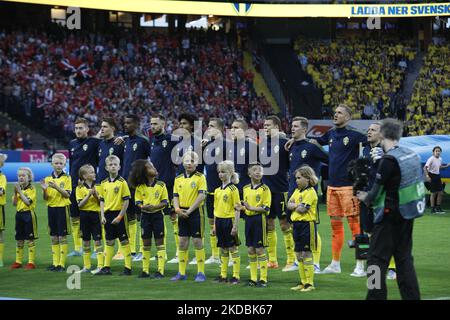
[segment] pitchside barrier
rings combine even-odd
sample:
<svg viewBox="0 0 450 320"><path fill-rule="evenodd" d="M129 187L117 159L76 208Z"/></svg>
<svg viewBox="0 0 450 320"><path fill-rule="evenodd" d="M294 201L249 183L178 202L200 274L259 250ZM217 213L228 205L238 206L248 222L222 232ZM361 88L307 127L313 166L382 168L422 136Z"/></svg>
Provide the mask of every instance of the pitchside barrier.
<svg viewBox="0 0 450 320"><path fill-rule="evenodd" d="M34 172L34 181L36 182L50 174L52 171L51 163L47 161L47 157L44 151L40 150L14 151L8 150L2 150L0 152L8 155L8 159L0 170L6 175L8 182L17 182L17 170L21 167L28 167ZM401 139L400 144L413 150L419 154L424 165L431 155L433 147L440 146L443 150L442 155L443 163L446 164L450 162L450 135L432 135L428 136L408 137ZM450 182L450 167L440 171L443 182ZM316 125L320 126L322 130L330 124L322 123L313 123L312 128ZM319 136L316 131L314 135L308 134L311 138ZM59 151L68 155L67 150L57 150ZM354 128L364 131L364 128L359 128L357 124ZM66 173L69 169L69 163L66 166Z"/></svg>

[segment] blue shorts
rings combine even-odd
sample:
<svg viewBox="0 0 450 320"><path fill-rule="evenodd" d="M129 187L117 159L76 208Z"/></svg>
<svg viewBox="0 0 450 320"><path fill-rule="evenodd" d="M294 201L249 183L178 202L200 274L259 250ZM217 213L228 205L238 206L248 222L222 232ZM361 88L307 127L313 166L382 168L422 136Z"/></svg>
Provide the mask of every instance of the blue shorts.
<svg viewBox="0 0 450 320"><path fill-rule="evenodd" d="M106 211L105 214L106 223L105 226L105 238L110 241L118 238L121 242L129 239L128 230L128 219L126 213L122 220L117 224L113 225L111 222L119 215L120 211Z"/></svg>
<svg viewBox="0 0 450 320"><path fill-rule="evenodd" d="M206 199L206 205L207 215L209 219L214 219L214 193L209 193L208 191Z"/></svg>
<svg viewBox="0 0 450 320"><path fill-rule="evenodd" d="M231 234L232 228L233 228L234 218L221 218L215 217L215 225L217 241L217 247L222 248L228 248L240 245L240 241L238 235L234 236L234 238Z"/></svg>
<svg viewBox="0 0 450 320"><path fill-rule="evenodd" d="M0 205L0 231L6 230L5 229L5 207L4 205Z"/></svg>
<svg viewBox="0 0 450 320"><path fill-rule="evenodd" d="M295 244L295 252L302 252L302 251L306 252L315 250L317 246L317 241L316 243L317 235L317 231L315 222L311 221L293 221L293 237Z"/></svg>
<svg viewBox="0 0 450 320"><path fill-rule="evenodd" d="M204 234L204 210L202 206L201 206L190 214L188 218L178 218L178 223L179 231L178 233L179 237L184 237L203 238ZM180 208L183 209L188 209L186 208Z"/></svg>
<svg viewBox="0 0 450 320"><path fill-rule="evenodd" d="M140 208L137 206L136 205L134 200L135 198L135 189L131 188L130 189L130 194L131 194L128 207L126 213L128 221L139 220L140 218Z"/></svg>
<svg viewBox="0 0 450 320"><path fill-rule="evenodd" d="M170 215L174 212L173 203L173 184L172 186L168 186L166 183L167 193L168 191L168 197L169 201L167 206L163 209L164 215Z"/></svg>
<svg viewBox="0 0 450 320"><path fill-rule="evenodd" d="M286 215L287 192L271 192L271 204L270 211L268 217L268 218L275 219L275 218L282 219L287 217Z"/></svg>
<svg viewBox="0 0 450 320"><path fill-rule="evenodd" d="M95 211L88 211L80 210L80 226L81 236L83 241L89 241L92 239L95 241L100 241L102 238L102 230L100 218L100 213Z"/></svg>
<svg viewBox="0 0 450 320"><path fill-rule="evenodd" d="M69 206L64 207L48 207L48 224L49 232L50 236L55 237L63 237L69 235L71 232L69 217Z"/></svg>
<svg viewBox="0 0 450 320"><path fill-rule="evenodd" d="M161 213L146 213L142 212L141 221L141 235L142 239L151 239L153 234L154 239L159 239L164 238L164 215Z"/></svg>
<svg viewBox="0 0 450 320"><path fill-rule="evenodd" d="M70 195L70 202L71 200L70 209L70 217L73 218L79 218L80 216L80 214L77 201L76 198L76 192L74 191L72 191ZM72 186L72 190L74 190L76 189L76 185L74 186Z"/></svg>
<svg viewBox="0 0 450 320"><path fill-rule="evenodd" d="M31 211L25 211L21 212L17 212L15 217L16 223L15 229L16 233L15 236L15 240L33 240L38 239L38 234L37 221L36 214Z"/></svg>
<svg viewBox="0 0 450 320"><path fill-rule="evenodd" d="M245 220L245 228L246 246L249 247L259 248L268 246L267 236L267 232L266 227L267 229L266 216L263 214L260 214L252 216L247 216Z"/></svg>

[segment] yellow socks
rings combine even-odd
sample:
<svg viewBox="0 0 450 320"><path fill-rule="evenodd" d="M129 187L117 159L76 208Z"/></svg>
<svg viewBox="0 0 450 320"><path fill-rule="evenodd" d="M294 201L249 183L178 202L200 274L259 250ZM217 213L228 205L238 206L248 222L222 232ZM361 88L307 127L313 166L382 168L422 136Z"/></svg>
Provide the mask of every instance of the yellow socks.
<svg viewBox="0 0 450 320"><path fill-rule="evenodd" d="M277 234L275 230L272 230L267 232L268 242L268 251L269 261L275 263L277 263Z"/></svg>
<svg viewBox="0 0 450 320"><path fill-rule="evenodd" d="M314 269L313 258L311 257L307 258L305 258L303 259L304 271L306 279L307 280L305 280L307 284L314 285Z"/></svg>
<svg viewBox="0 0 450 320"><path fill-rule="evenodd" d="M83 249L83 262L84 268L89 269L91 269L91 262L90 260L91 250L90 246L84 246Z"/></svg>
<svg viewBox="0 0 450 320"><path fill-rule="evenodd" d="M52 247L52 254L53 266L57 266L59 265L60 257L60 247L59 243L57 244L52 244L51 249Z"/></svg>
<svg viewBox="0 0 450 320"><path fill-rule="evenodd" d="M162 246L157 246L157 250L158 268L158 272L164 275L165 264L166 256L166 252L165 245L160 245Z"/></svg>
<svg viewBox="0 0 450 320"><path fill-rule="evenodd" d="M28 246L28 263L33 264L35 264L35 257L36 253L35 248L35 244L33 243L29 243Z"/></svg>
<svg viewBox="0 0 450 320"><path fill-rule="evenodd" d="M304 265L303 259L299 259L298 262L298 267L299 273L300 281L304 286L307 282L307 280Z"/></svg>
<svg viewBox="0 0 450 320"><path fill-rule="evenodd" d="M236 249L235 251L231 251L231 253L233 264L233 277L237 279L240 279L240 260L239 251Z"/></svg>
<svg viewBox="0 0 450 320"><path fill-rule="evenodd" d="M213 257L218 258L219 256L219 248L217 246L217 237L215 235L211 235L210 233L210 238L211 254Z"/></svg>
<svg viewBox="0 0 450 320"><path fill-rule="evenodd" d="M388 266L388 269L396 269L396 266L395 261L393 255L390 260L390 262Z"/></svg>
<svg viewBox="0 0 450 320"><path fill-rule="evenodd" d="M130 244L123 245L122 243L122 252L124 256L124 264L125 268L131 269L131 260L132 262L131 251Z"/></svg>
<svg viewBox="0 0 450 320"><path fill-rule="evenodd" d="M227 278L227 273L229 258L229 254L228 250L223 250L222 248L221 253L221 277L223 278Z"/></svg>
<svg viewBox="0 0 450 320"><path fill-rule="evenodd" d="M249 257L250 273L250 279L255 282L257 282L257 258L256 254L249 254L248 257Z"/></svg>
<svg viewBox="0 0 450 320"><path fill-rule="evenodd" d="M143 250L144 244L143 246L143 241L142 237L139 237L139 252L143 254Z"/></svg>
<svg viewBox="0 0 450 320"><path fill-rule="evenodd" d="M315 249L313 251L312 249L313 259L314 264L320 265L320 261L321 251L322 245L321 238L318 232L317 233L317 245Z"/></svg>
<svg viewBox="0 0 450 320"><path fill-rule="evenodd" d="M180 250L178 251L179 265L179 273L184 276L185 274L186 276L186 271L188 256L188 251L186 250Z"/></svg>
<svg viewBox="0 0 450 320"><path fill-rule="evenodd" d="M106 252L105 256L104 267L110 267L111 265L111 261L114 254L114 245L110 246L111 245L106 245L106 247L105 252Z"/></svg>
<svg viewBox="0 0 450 320"><path fill-rule="evenodd" d="M171 220L173 227L173 231L174 235L175 243L177 250L176 256L177 255L178 257L179 240L178 234L179 230L178 225L178 219L174 220Z"/></svg>
<svg viewBox="0 0 450 320"><path fill-rule="evenodd" d="M195 254L197 262L197 266L198 272L205 273L205 249L203 248L201 249L197 249L195 250Z"/></svg>
<svg viewBox="0 0 450 320"><path fill-rule="evenodd" d="M60 255L59 266L65 267L66 257L67 257L68 249L67 241L65 240L61 241L60 242ZM81 250L76 250L79 251Z"/></svg>
<svg viewBox="0 0 450 320"><path fill-rule="evenodd" d="M82 240L80 234L80 221L78 220L72 220L71 224L72 228L72 233L74 244L74 250L80 252L81 250L82 244Z"/></svg>
<svg viewBox="0 0 450 320"><path fill-rule="evenodd" d="M97 268L102 268L104 265L104 257L103 246L95 246L94 244L94 249L96 253L97 259Z"/></svg>
<svg viewBox="0 0 450 320"><path fill-rule="evenodd" d="M257 260L260 267L260 280L266 282L267 284L267 258L265 253L262 254L257 256Z"/></svg>
<svg viewBox="0 0 450 320"><path fill-rule="evenodd" d="M150 261L151 252L151 248L150 246L146 246L144 247L143 248L143 259L142 261L143 265L143 269L142 271L146 273L149 273Z"/></svg>
<svg viewBox="0 0 450 320"><path fill-rule="evenodd" d="M292 264L295 262L294 243L292 231L292 228L290 228L286 231L283 231L283 235L286 251L287 256L287 260L286 264Z"/></svg>
<svg viewBox="0 0 450 320"><path fill-rule="evenodd" d="M130 220L129 222L128 220L129 237L129 241L130 249L131 253L136 253L136 243L137 225L137 220Z"/></svg>
<svg viewBox="0 0 450 320"><path fill-rule="evenodd" d="M16 260L15 262L19 264L22 264L23 260L23 256L24 248L22 247L16 247Z"/></svg>

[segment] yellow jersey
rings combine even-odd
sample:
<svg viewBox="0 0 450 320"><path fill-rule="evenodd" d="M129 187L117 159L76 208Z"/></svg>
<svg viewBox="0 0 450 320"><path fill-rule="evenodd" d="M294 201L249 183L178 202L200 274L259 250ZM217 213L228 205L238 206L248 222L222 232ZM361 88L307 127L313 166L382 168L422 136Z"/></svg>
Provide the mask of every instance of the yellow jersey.
<svg viewBox="0 0 450 320"><path fill-rule="evenodd" d="M122 207L125 200L129 200L131 196L129 188L127 182L120 176L118 176L114 179L108 178L102 181L99 190L100 201L104 203L104 211L121 211Z"/></svg>
<svg viewBox="0 0 450 320"><path fill-rule="evenodd" d="M138 185L135 192L135 202L137 206L144 205L150 205L154 206L159 205L162 201L167 205L169 202L167 189L165 183L161 181L155 180L152 185L144 184ZM162 209L154 211L150 211L150 213L162 213ZM143 210L142 212L148 212Z"/></svg>
<svg viewBox="0 0 450 320"><path fill-rule="evenodd" d="M311 187L308 187L303 190L296 189L288 201L290 202L293 200L298 207L301 203L308 209L306 213L301 213L294 210L291 215L291 221L312 221L317 222L318 217L317 214L317 207L318 197L315 189Z"/></svg>
<svg viewBox="0 0 450 320"><path fill-rule="evenodd" d="M239 192L237 188L234 184L230 183L223 188L222 186L215 189L214 196L214 216L220 218L235 218L235 205L238 204L240 205L240 199Z"/></svg>
<svg viewBox="0 0 450 320"><path fill-rule="evenodd" d="M16 208L17 212L32 211L34 211L36 206L36 190L31 184L26 187L22 189L23 194L27 197L30 201L31 202L29 206L25 204L19 194L17 194L17 203Z"/></svg>
<svg viewBox="0 0 450 320"><path fill-rule="evenodd" d="M178 175L175 179L173 193L174 198L178 196L179 202L179 206L182 208L189 208L195 201L199 193L207 194L207 185L205 176L199 172L194 172L189 176L185 173ZM200 205L204 204L202 202Z"/></svg>
<svg viewBox="0 0 450 320"><path fill-rule="evenodd" d="M47 198L46 202L47 206L52 207L63 207L67 206L71 204L70 198L64 198L60 192L53 188L49 187L47 189ZM67 173L63 172L57 177L54 172L49 176L47 176L44 180L45 183L53 182L62 189L65 190L70 194L72 191L72 185L71 178Z"/></svg>
<svg viewBox="0 0 450 320"><path fill-rule="evenodd" d="M262 207L266 210L264 213L252 211L245 209L245 214L248 216L252 216L261 214L265 214L265 215L269 214L271 203L271 193L269 187L262 183L253 187L251 183L243 187L243 200L253 207Z"/></svg>
<svg viewBox="0 0 450 320"><path fill-rule="evenodd" d="M5 205L6 203L6 192L7 180L5 175L0 171L0 189L2 190L2 194L0 196L0 205Z"/></svg>
<svg viewBox="0 0 450 320"><path fill-rule="evenodd" d="M94 185L90 187L88 184L84 183L83 184L76 187L76 197L77 203L80 203L89 193L92 188L95 188L98 194L100 195L101 191L100 190L100 185ZM93 195L91 195L86 203L81 207L79 205L79 209L83 211L89 211L100 212L100 199L96 199Z"/></svg>

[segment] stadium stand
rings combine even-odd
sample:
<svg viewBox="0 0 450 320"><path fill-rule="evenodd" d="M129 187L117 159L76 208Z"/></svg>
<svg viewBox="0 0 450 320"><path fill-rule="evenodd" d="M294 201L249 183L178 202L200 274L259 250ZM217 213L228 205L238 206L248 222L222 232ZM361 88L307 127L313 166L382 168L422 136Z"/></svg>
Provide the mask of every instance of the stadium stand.
<svg viewBox="0 0 450 320"><path fill-rule="evenodd" d="M450 67L447 62L450 61L450 44L446 43L441 45L430 45L422 68L419 77L415 83L411 101L407 107L406 120L407 128L409 135L414 136L434 134L448 134L450 131L450 124L448 116L450 112Z"/></svg>
<svg viewBox="0 0 450 320"><path fill-rule="evenodd" d="M245 118L253 128L261 128L264 115L271 113L272 108L264 97L258 97L253 87L253 74L243 69L243 51L237 47L236 41L223 32L193 30L183 35L170 35L144 32L130 36L121 28L106 34L65 33L62 29L54 27L51 31L41 32L35 30L0 32L0 75L2 91L0 95L5 111L17 117L22 117L32 126L40 122L48 133L61 132L66 139L72 138L74 118L82 116L90 120L94 133L98 128L101 117L110 116L120 119L128 112L136 113L146 124L153 112L162 112L169 120L169 132L176 124L177 115L182 112L191 112L206 120L212 116L218 116L230 124L233 118Z"/></svg>

